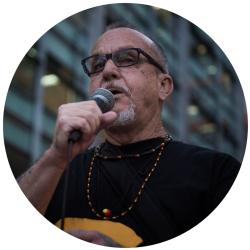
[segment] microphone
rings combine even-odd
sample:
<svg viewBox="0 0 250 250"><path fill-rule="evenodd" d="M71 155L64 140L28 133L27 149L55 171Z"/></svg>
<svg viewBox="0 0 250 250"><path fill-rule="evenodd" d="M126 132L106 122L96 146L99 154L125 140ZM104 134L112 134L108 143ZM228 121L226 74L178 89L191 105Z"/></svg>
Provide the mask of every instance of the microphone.
<svg viewBox="0 0 250 250"><path fill-rule="evenodd" d="M97 88L90 97L90 100L94 100L95 101L102 112L103 113L110 111L113 108L114 104L114 98L112 92L104 88ZM82 136L82 132L79 130L73 130L70 134L68 139L68 143L72 142L73 143L74 143L80 140Z"/></svg>

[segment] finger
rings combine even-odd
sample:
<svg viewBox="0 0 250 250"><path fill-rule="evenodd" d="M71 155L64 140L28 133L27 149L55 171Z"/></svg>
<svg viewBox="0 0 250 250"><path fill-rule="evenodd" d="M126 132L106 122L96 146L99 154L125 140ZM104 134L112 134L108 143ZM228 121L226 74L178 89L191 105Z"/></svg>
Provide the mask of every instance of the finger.
<svg viewBox="0 0 250 250"><path fill-rule="evenodd" d="M72 122L72 120L78 121L75 119L79 119L79 121L84 121L86 120L91 128L93 128L93 131L97 131L100 125L100 118L102 114L98 108L94 106L86 107L86 104L84 108L84 109L79 108L79 105L73 108L68 108L68 106L66 105L61 107L60 108L58 116L58 122L59 126L63 125L67 125L71 127L71 129L80 129L81 126L76 127L75 128Z"/></svg>
<svg viewBox="0 0 250 250"><path fill-rule="evenodd" d="M68 139L73 131L78 130L76 131L80 131L80 133L84 135L81 140L81 144L86 144L93 136L95 131L92 129L88 122L84 119L78 119L72 118L70 122L70 124L66 123L64 124L57 130L54 142L58 149L59 148L64 149L68 142Z"/></svg>
<svg viewBox="0 0 250 250"><path fill-rule="evenodd" d="M88 111L92 113L93 114L100 116L102 113L95 101L83 101L85 102L80 102L64 104L59 107L58 110L58 115L66 115L70 117L73 116L85 117L85 112Z"/></svg>
<svg viewBox="0 0 250 250"><path fill-rule="evenodd" d="M100 126L101 122L101 114L96 114L90 111L86 111L86 112L85 116L86 115L85 119L88 121L89 125L91 128L93 133L96 133L98 130Z"/></svg>
<svg viewBox="0 0 250 250"><path fill-rule="evenodd" d="M116 112L112 111L109 111L109 112L102 114L101 118L101 122L100 127L102 128L106 128L110 126L117 118L117 116L118 116Z"/></svg>
<svg viewBox="0 0 250 250"><path fill-rule="evenodd" d="M69 115L64 113L59 116L58 118L57 125L59 129L63 129L64 131L69 133L70 131L75 130L79 130L83 132L90 133L94 133L99 129L100 125L100 115L96 114L89 110L86 110L82 112L82 116L78 114L70 116Z"/></svg>

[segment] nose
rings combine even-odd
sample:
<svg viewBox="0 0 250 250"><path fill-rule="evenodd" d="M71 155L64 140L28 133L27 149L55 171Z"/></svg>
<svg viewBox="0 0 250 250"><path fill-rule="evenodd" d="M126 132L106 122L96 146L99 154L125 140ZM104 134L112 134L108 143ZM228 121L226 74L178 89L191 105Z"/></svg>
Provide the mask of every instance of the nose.
<svg viewBox="0 0 250 250"><path fill-rule="evenodd" d="M120 76L120 70L114 63L110 58L106 63L104 68L102 72L103 78L105 81L109 81L114 79L118 79Z"/></svg>

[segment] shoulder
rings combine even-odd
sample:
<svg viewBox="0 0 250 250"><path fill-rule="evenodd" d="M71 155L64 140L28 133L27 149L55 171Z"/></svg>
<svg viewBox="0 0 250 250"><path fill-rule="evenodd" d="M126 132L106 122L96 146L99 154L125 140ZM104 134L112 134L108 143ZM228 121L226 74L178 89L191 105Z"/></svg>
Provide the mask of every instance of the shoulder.
<svg viewBox="0 0 250 250"><path fill-rule="evenodd" d="M178 141L172 141L167 147L168 156L172 159L176 159L178 161L182 161L196 165L200 165L221 166L231 166L231 167L239 169L240 165L240 162L230 155L225 153L199 146L188 144Z"/></svg>
<svg viewBox="0 0 250 250"><path fill-rule="evenodd" d="M218 158L226 158L237 160L228 154L215 150L200 146L184 143L180 141L172 141L168 146L168 150L173 154L185 157L189 157L191 156L195 157Z"/></svg>
<svg viewBox="0 0 250 250"><path fill-rule="evenodd" d="M212 154L216 152L217 151L208 148L195 145L191 144L184 143L184 142L172 140L168 147L172 150L185 155L186 154L201 154L199 153Z"/></svg>

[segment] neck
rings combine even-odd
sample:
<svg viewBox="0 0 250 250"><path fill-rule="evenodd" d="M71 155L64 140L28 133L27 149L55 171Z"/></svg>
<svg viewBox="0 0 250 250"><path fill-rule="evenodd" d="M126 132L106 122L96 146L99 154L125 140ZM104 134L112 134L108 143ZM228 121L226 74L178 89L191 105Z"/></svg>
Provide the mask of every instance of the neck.
<svg viewBox="0 0 250 250"><path fill-rule="evenodd" d="M105 136L107 140L111 143L115 145L124 145L148 139L159 137L165 137L166 133L166 131L163 126L161 121L160 120L158 124L150 124L143 128L139 126L129 125L131 126L121 127L115 127L105 131Z"/></svg>

